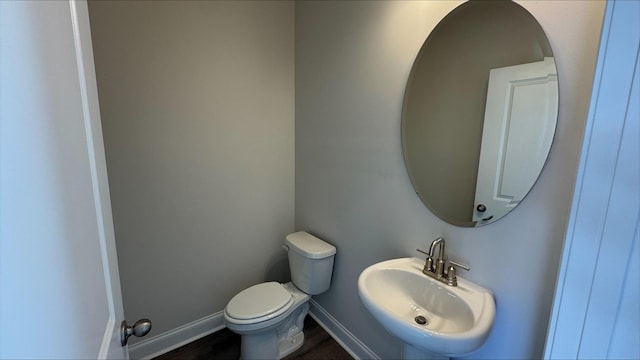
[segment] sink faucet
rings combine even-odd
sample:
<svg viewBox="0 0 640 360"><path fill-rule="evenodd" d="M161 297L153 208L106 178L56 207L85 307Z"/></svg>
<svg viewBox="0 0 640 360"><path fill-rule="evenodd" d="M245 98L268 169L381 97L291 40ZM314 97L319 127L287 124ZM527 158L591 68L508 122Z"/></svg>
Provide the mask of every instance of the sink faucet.
<svg viewBox="0 0 640 360"><path fill-rule="evenodd" d="M446 272L445 271L447 260L445 250L445 241L443 237L439 237L431 242L428 252L418 249L416 250L427 255L425 265L423 269L423 273L450 286L457 286L456 266L469 271L469 267L466 266L453 261L449 261L449 266ZM434 259L435 251L438 246L439 248L438 257Z"/></svg>
<svg viewBox="0 0 640 360"><path fill-rule="evenodd" d="M435 259L435 269L432 269L438 277L442 277L444 273L444 265L446 261L445 254L445 241L443 237L438 237L437 239L433 240L429 248L428 255L432 260L435 252L435 248L439 246L439 251L438 258Z"/></svg>

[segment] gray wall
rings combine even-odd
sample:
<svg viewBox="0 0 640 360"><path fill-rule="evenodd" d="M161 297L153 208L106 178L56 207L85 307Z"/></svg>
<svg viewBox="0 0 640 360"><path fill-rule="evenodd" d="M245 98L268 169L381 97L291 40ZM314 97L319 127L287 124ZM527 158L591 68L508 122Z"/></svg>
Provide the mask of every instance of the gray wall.
<svg viewBox="0 0 640 360"><path fill-rule="evenodd" d="M335 244L338 250L331 289L315 299L357 337L383 358L399 358L399 345L363 308L357 294L357 277L365 267L385 259L418 255L416 247L425 248L433 238L445 236L450 257L471 265L471 271L461 275L495 291L497 314L495 326L485 346L472 358L539 358L542 354L560 254L568 216L589 100L605 2L582 1L521 2L539 21L549 37L556 59L560 88L559 123L549 162L528 197L511 213L496 223L480 228L460 228L446 224L430 213L414 193L403 163L400 135L400 115L404 88L413 60L429 32L446 13L457 5L453 2L377 2L342 1L338 2L297 2L296 10L296 228L305 229Z"/></svg>
<svg viewBox="0 0 640 360"><path fill-rule="evenodd" d="M280 247L285 235L294 230L294 8L292 2L166 2L105 2L90 2L90 14L117 247L125 312L130 321L143 317L153 319L155 335L222 310L230 298L242 289L266 279L280 279L287 276L286 258Z"/></svg>
<svg viewBox="0 0 640 360"><path fill-rule="evenodd" d="M541 356L562 241L566 225L591 87L604 2L582 1L526 2L522 4L537 17L552 42L560 77L560 112L558 130L549 162L531 193L516 210L498 222L482 228L466 229L447 225L431 214L414 194L403 163L400 139L400 116L403 93L413 59L432 28L457 4L453 2L384 1L301 2L293 3L271 2L178 2L93 2L89 4L125 310L128 318L152 317L155 335L224 309L226 302L240 290L256 282L285 277L286 260L279 247L285 234L294 230L294 193L295 197L295 228L309 231L337 245L338 251L331 290L315 298L339 321L383 358L398 358L399 343L384 331L361 305L356 288L357 277L365 267L382 260L413 255L439 235L446 237L449 255L473 267L465 276L495 291L498 308L496 326L485 347L474 357L483 358L528 358ZM295 102L295 193L294 188L294 98Z"/></svg>

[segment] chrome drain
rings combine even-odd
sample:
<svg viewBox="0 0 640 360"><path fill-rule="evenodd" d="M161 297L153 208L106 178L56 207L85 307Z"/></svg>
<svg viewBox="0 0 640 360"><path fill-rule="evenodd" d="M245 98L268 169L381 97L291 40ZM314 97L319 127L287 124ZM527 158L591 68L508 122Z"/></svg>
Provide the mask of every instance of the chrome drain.
<svg viewBox="0 0 640 360"><path fill-rule="evenodd" d="M429 323L428 322L427 318L421 315L414 317L415 322L421 325L425 325Z"/></svg>

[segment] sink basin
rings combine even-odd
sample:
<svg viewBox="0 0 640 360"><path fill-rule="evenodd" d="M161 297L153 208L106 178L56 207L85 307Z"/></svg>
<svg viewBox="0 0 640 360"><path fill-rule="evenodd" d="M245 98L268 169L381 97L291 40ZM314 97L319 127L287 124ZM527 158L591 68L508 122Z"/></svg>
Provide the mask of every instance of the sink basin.
<svg viewBox="0 0 640 360"><path fill-rule="evenodd" d="M462 278L458 277L458 286L453 287L439 282L423 274L424 259L412 258L400 258L377 263L365 269L361 274L358 281L358 288L360 297L365 306L386 330L411 347L429 353L447 356L460 356L477 350L486 340L495 319L495 302L492 294L489 290Z"/></svg>

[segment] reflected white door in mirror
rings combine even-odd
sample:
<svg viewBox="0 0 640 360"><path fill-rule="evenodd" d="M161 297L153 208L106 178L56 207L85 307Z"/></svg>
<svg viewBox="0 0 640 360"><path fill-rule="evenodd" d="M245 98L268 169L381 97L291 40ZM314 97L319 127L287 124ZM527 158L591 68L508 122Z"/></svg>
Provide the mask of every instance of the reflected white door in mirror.
<svg viewBox="0 0 640 360"><path fill-rule="evenodd" d="M558 88L555 62L553 58L547 57L542 61L493 69L490 71L477 180L473 220L480 224L487 224L501 218L514 208L525 196L534 184L544 165L553 139L558 108Z"/></svg>

